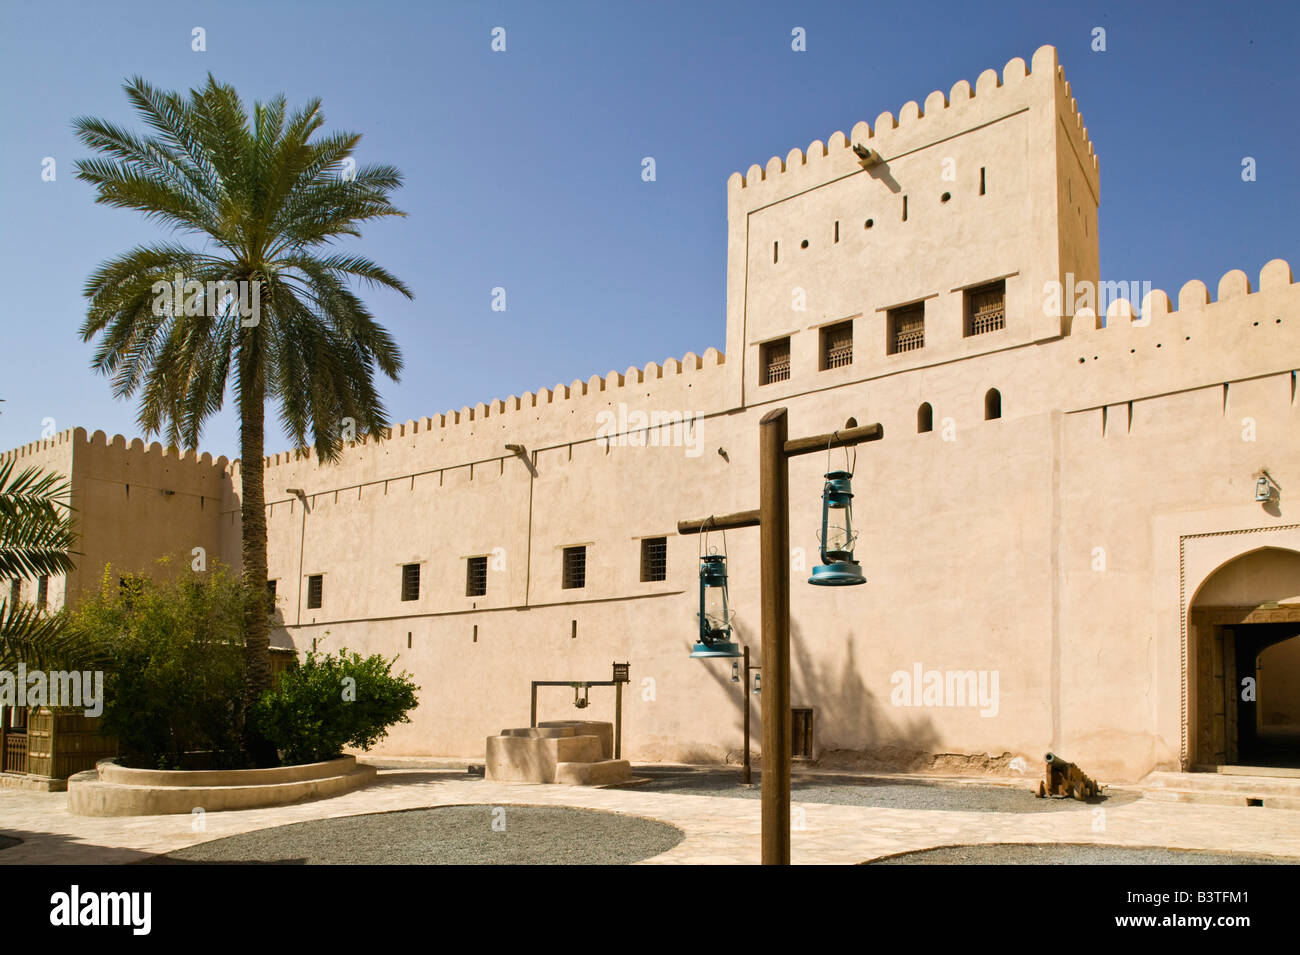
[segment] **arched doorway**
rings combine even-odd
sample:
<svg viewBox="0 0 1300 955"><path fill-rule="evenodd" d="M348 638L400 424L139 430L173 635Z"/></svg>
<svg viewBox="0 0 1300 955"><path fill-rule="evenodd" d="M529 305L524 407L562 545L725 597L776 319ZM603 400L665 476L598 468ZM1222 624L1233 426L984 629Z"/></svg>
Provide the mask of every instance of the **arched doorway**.
<svg viewBox="0 0 1300 955"><path fill-rule="evenodd" d="M1225 765L1300 766L1300 552L1267 546L1239 556L1218 567L1201 585L1189 609L1189 639L1194 641L1196 666L1191 681L1194 700L1192 765L1201 768Z"/></svg>

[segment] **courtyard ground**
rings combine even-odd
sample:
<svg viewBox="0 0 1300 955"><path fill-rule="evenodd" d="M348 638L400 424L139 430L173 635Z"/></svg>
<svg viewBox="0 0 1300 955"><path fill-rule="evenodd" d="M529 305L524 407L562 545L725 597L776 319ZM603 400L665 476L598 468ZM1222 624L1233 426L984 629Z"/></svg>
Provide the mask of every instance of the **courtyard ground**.
<svg viewBox="0 0 1300 955"><path fill-rule="evenodd" d="M741 787L738 771L675 767L637 767L650 781L640 786L607 789L496 783L432 762L388 762L373 786L338 797L277 808L174 816L95 818L70 815L65 794L0 788L0 864L111 864L137 862L174 852L176 860L319 862L643 862L657 864L729 864L757 862L761 854L759 790ZM797 864L855 864L941 847L978 846L894 861L1158 862L1197 861L1300 863L1300 810L1179 803L1143 797L1140 790L1114 787L1097 801L1037 800L1028 794L1026 780L821 777L795 780L792 796L792 861ZM1158 851L1101 854L1098 845ZM1228 859L1162 851L1168 849L1236 856ZM1035 844L1036 848L995 849L1007 844ZM460 807L442 812L417 812L438 807Z"/></svg>

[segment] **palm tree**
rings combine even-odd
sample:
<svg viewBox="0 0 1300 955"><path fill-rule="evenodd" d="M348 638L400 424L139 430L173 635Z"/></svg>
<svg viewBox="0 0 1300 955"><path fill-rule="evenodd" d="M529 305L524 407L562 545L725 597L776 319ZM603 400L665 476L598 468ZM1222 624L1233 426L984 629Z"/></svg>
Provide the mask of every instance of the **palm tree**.
<svg viewBox="0 0 1300 955"><path fill-rule="evenodd" d="M238 403L240 422L242 557L244 578L256 594L267 592L267 546L264 492L264 415L267 400L276 401L285 431L298 447L306 444L308 430L320 461L337 460L345 437L387 436L386 414L374 383L375 367L396 381L401 368L400 350L351 287L356 282L413 295L400 280L370 259L325 248L343 236L359 237L362 222L403 214L388 197L402 182L399 171L388 165L357 166L351 157L361 136L342 132L311 139L324 123L319 99L288 116L283 95L247 112L235 90L209 76L204 87L191 90L187 99L132 77L123 89L151 133L145 137L101 119L78 117L73 124L83 144L106 155L77 162L77 177L96 186L98 203L134 210L202 241L201 249L163 242L137 247L101 265L87 281L88 314L80 332L84 341L100 336L92 368L112 378L116 397L140 396L139 423L147 435L166 433L170 443L196 449L204 421L222 407L228 383ZM270 685L268 616L264 607L251 607L246 617L248 691L253 698ZM274 763L274 751L255 735L249 738L250 752L257 762ZM184 282L203 282L207 298L184 285L177 296L163 289ZM250 316L225 291L237 288Z"/></svg>
<svg viewBox="0 0 1300 955"><path fill-rule="evenodd" d="M71 557L75 534L67 501L69 485L56 474L42 474L36 467L14 474L14 460L0 461L0 579L9 580L66 574L74 567ZM0 669L13 670L21 661L34 668L76 665L88 658L84 647L64 636L60 616L43 613L43 608L13 600L7 593L0 603Z"/></svg>

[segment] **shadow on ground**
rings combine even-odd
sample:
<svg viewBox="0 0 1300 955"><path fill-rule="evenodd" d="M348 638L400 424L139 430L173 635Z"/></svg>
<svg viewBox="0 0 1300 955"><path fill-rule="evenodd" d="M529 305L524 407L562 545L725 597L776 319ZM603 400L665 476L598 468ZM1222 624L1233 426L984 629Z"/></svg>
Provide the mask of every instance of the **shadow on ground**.
<svg viewBox="0 0 1300 955"><path fill-rule="evenodd" d="M1082 810L1104 805L1111 808L1135 801L1140 795L1129 792L1101 795L1085 801L1056 798L1038 798L1028 789L906 780L825 776L793 777L791 785L792 802L900 809L964 812L1001 812L1024 813ZM650 780L636 787L638 791L755 799L761 798L761 771L753 772L753 785L744 786L740 772L728 769L639 766L634 767L634 774Z"/></svg>
<svg viewBox="0 0 1300 955"><path fill-rule="evenodd" d="M561 807L480 804L451 806L321 819L250 832L187 847L139 864L237 864L242 863L319 864L628 864L658 855L678 845L685 836L677 827L656 820L596 810Z"/></svg>

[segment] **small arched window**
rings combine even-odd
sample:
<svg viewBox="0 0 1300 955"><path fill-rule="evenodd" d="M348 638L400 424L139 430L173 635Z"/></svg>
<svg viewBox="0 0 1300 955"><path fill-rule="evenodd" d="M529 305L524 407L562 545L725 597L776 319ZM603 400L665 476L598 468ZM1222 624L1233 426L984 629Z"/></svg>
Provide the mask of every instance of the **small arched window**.
<svg viewBox="0 0 1300 955"><path fill-rule="evenodd" d="M985 396L985 420L990 420L999 419L1002 414L1002 399L1000 393L997 389L989 389Z"/></svg>
<svg viewBox="0 0 1300 955"><path fill-rule="evenodd" d="M930 433L933 429L933 413L932 406L927 402L920 404L917 413L917 433Z"/></svg>

